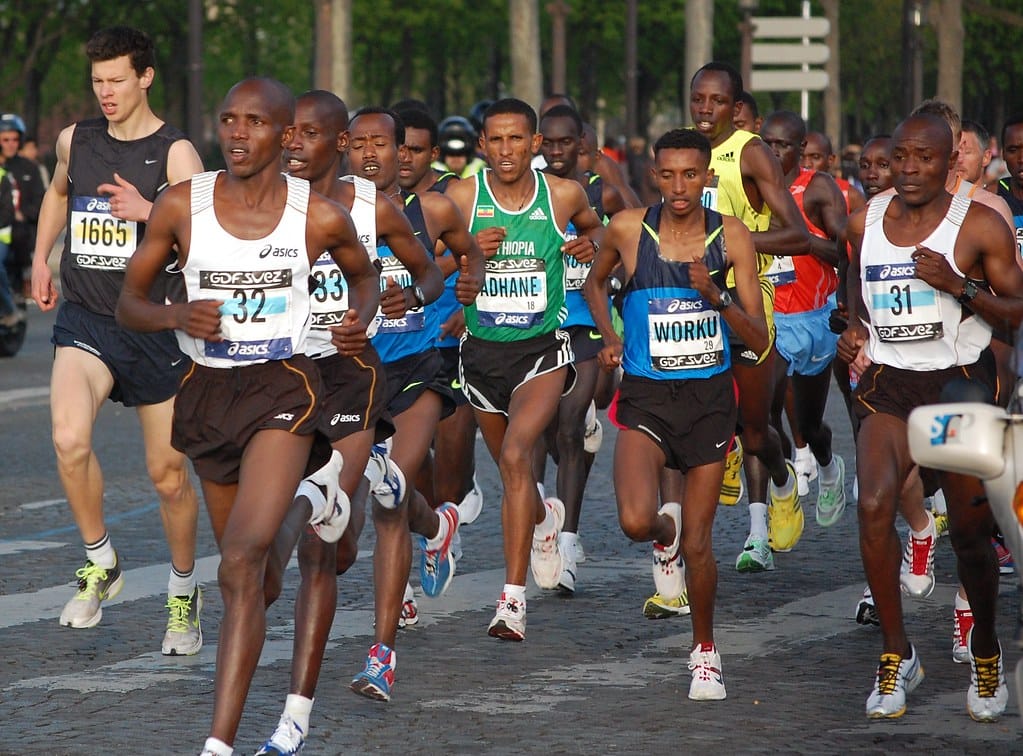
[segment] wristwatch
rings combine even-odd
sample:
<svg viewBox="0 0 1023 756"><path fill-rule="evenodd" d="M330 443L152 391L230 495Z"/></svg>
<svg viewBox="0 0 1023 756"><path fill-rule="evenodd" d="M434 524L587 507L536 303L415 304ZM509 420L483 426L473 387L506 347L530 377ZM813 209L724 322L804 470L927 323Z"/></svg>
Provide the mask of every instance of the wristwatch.
<svg viewBox="0 0 1023 756"><path fill-rule="evenodd" d="M423 307L426 303L425 296L420 286L416 285L413 285L405 288L410 289L417 307Z"/></svg>
<svg viewBox="0 0 1023 756"><path fill-rule="evenodd" d="M962 291L959 296L956 297L957 302L965 305L969 303L977 296L979 289L977 285L970 278L965 278Z"/></svg>
<svg viewBox="0 0 1023 756"><path fill-rule="evenodd" d="M722 311L724 310L733 304L733 299L727 290L724 290L719 293L719 303L715 306L712 305L712 309L718 311Z"/></svg>

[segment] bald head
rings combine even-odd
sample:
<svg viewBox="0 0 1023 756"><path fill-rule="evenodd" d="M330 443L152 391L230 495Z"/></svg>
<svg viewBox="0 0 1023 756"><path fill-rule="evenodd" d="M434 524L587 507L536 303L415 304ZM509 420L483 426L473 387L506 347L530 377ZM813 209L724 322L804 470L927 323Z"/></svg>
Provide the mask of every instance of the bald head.
<svg viewBox="0 0 1023 756"><path fill-rule="evenodd" d="M790 111L778 111L769 115L763 123L762 130L766 131L770 127L774 130L784 133L789 140L798 143L802 143L806 136L806 128L803 119L798 115Z"/></svg>
<svg viewBox="0 0 1023 756"><path fill-rule="evenodd" d="M224 100L225 110L228 103L240 96L256 98L263 103L267 110L268 114L275 123L287 126L293 122L295 110L295 99L290 89L280 81L267 77L251 77L240 81L229 90Z"/></svg>
<svg viewBox="0 0 1023 756"><path fill-rule="evenodd" d="M934 150L944 155L951 155L955 145L952 130L946 120L939 116L928 113L920 113L907 118L898 125L893 135L893 143L896 147L907 140L924 141Z"/></svg>

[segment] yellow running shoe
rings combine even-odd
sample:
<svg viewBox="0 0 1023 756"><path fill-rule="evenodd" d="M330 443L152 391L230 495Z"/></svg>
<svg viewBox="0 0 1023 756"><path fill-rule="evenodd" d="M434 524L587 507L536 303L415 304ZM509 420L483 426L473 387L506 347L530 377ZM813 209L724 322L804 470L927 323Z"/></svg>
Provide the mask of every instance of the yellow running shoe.
<svg viewBox="0 0 1023 756"><path fill-rule="evenodd" d="M657 592L645 601L643 608L643 615L649 619L661 619L690 614L687 591L683 590L682 594L676 599L666 600Z"/></svg>
<svg viewBox="0 0 1023 756"><path fill-rule="evenodd" d="M733 445L727 456L719 499L719 505L734 506L742 496L744 491L742 476L743 450L739 437L735 436Z"/></svg>
<svg viewBox="0 0 1023 756"><path fill-rule="evenodd" d="M799 500L798 489L796 485L796 474L793 466L790 462L786 462L789 478L792 484L791 493L785 497L781 497L772 481L770 485L770 504L768 508L768 522L769 544L774 552L787 552L792 550L798 542L804 530L804 514Z"/></svg>

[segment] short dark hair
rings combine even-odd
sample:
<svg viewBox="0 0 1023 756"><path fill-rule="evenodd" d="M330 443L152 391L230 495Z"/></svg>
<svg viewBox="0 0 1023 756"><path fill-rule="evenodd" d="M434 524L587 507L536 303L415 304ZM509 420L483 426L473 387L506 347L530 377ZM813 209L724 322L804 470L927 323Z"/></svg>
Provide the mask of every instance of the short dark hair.
<svg viewBox="0 0 1023 756"><path fill-rule="evenodd" d="M577 134L581 139L583 132L583 123L581 118L576 110L566 105L557 105L548 110L540 120L541 130L543 122L549 119L558 118L567 118L573 121L577 129Z"/></svg>
<svg viewBox="0 0 1023 756"><path fill-rule="evenodd" d="M140 76L149 68L155 68L155 54L153 42L150 36L141 30L125 26L114 26L96 32L88 41L86 47L86 55L91 63L108 61L124 56L129 56L133 70Z"/></svg>
<svg viewBox="0 0 1023 756"><path fill-rule="evenodd" d="M1023 113L1018 113L1011 116L1004 122L1000 136L1000 142L1001 146L1004 146L1006 137L1006 133L1009 128L1014 126L1023 125Z"/></svg>
<svg viewBox="0 0 1023 756"><path fill-rule="evenodd" d="M391 105L391 109L400 113L404 111L415 109L429 113L429 107L424 101L413 98L405 98L396 102Z"/></svg>
<svg viewBox="0 0 1023 756"><path fill-rule="evenodd" d="M743 90L740 94L736 101L737 104L741 102L747 105L750 109L755 119L760 115L757 103L753 95L749 91Z"/></svg>
<svg viewBox="0 0 1023 756"><path fill-rule="evenodd" d="M520 115L526 118L531 134L537 133L537 116L535 111L528 103L516 98L503 98L490 105L483 114L483 126L485 131L486 123L489 118L501 115Z"/></svg>
<svg viewBox="0 0 1023 756"><path fill-rule="evenodd" d="M405 126L404 122L398 113L388 108L380 106L367 106L360 109L353 115L349 121L349 129L360 116L377 115L385 115L391 118L394 125L394 135L396 145L400 146L404 144L405 140Z"/></svg>
<svg viewBox="0 0 1023 756"><path fill-rule="evenodd" d="M405 129L412 128L423 130L429 132L430 144L431 148L438 146L438 126L435 120L424 110L416 108L407 108L405 109L398 109L397 113L403 122Z"/></svg>
<svg viewBox="0 0 1023 756"><path fill-rule="evenodd" d="M705 71L722 72L728 76L731 85L733 102L737 103L740 99L744 90L742 76L735 67L728 63L719 61L711 61L699 68L693 76L690 82L690 88L697 77Z"/></svg>
<svg viewBox="0 0 1023 756"><path fill-rule="evenodd" d="M711 144L705 136L694 129L684 129L680 128L668 131L656 140L653 146L655 159L659 152L666 149L694 149L700 152L709 165L711 157Z"/></svg>
<svg viewBox="0 0 1023 756"><path fill-rule="evenodd" d="M987 149L990 139L990 134L986 127L976 121L968 119L963 119L961 123L962 133L969 132L975 134L982 150Z"/></svg>
<svg viewBox="0 0 1023 756"><path fill-rule="evenodd" d="M346 130L349 120L349 113L346 103L334 93L326 90L319 89L306 91L295 100L313 100L317 106L324 106L329 110L332 120L337 122L330 124L340 132Z"/></svg>

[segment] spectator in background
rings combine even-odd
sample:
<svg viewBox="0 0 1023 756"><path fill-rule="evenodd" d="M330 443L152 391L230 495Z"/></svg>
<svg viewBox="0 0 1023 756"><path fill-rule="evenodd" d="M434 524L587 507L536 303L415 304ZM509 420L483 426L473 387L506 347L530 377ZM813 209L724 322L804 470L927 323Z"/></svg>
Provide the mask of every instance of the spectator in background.
<svg viewBox="0 0 1023 756"><path fill-rule="evenodd" d="M646 140L642 137L634 136L629 139L628 144L627 165L630 185L638 196L643 206L651 206L658 203L660 199L660 194L653 182L652 170L653 162Z"/></svg>

